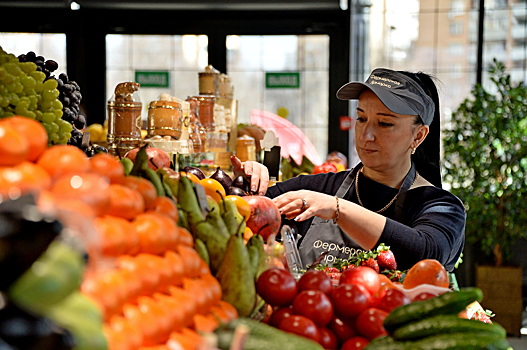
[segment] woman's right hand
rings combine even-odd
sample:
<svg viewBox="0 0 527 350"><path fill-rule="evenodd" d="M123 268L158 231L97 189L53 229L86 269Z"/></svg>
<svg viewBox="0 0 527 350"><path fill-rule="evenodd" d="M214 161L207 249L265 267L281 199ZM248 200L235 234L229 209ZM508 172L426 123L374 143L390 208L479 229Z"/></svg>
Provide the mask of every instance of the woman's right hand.
<svg viewBox="0 0 527 350"><path fill-rule="evenodd" d="M269 173L267 167L262 164L255 161L248 161L242 162L237 156L231 156L232 170L235 177L242 175L250 181L250 189L253 194L264 195L266 192L269 185Z"/></svg>

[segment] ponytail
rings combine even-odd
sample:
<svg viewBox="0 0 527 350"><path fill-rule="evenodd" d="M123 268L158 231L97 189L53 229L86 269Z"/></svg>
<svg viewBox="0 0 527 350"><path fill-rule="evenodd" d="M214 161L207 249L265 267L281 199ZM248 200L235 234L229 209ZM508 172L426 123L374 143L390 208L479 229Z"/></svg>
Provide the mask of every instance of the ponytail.
<svg viewBox="0 0 527 350"><path fill-rule="evenodd" d="M440 128L440 111L439 96L437 88L432 76L422 72L414 73L402 71L402 73L415 80L432 99L435 105L434 118L429 127L429 133L421 145L417 148L416 153L412 156L412 160L415 164L417 170L421 176L437 187L442 187L442 182L440 164L440 145L441 141ZM418 118L420 124L424 123Z"/></svg>

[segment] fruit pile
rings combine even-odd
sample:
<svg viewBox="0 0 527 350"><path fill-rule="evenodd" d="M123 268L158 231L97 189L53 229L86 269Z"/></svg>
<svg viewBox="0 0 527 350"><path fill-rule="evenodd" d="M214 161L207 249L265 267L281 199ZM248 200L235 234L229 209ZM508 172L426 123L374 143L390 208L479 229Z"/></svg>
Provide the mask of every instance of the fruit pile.
<svg viewBox="0 0 527 350"><path fill-rule="evenodd" d="M160 349L168 349L168 343L187 349L196 348L204 339L200 332L212 332L220 322L227 322L238 317L236 309L222 299L222 289L217 279L212 275L208 266L194 248L194 238L188 230L177 225L179 214L176 202L167 196L159 196L153 183L144 177L125 174L123 163L105 152L89 158L78 148L70 145L55 145L47 147L47 135L41 123L26 117L16 116L0 119L0 197L3 205L27 196L34 197L40 211L64 224L72 238L84 250L65 261L58 258L69 256L56 241L49 245L50 254L44 254L28 268L27 274L48 272L39 288L31 277L28 282L24 276L14 282L10 295L21 301L20 305L52 319L77 336L75 349L139 349L156 346ZM56 286L66 282L79 288L72 295L51 293ZM20 144L13 151L13 139ZM88 255L87 264L83 258L84 251ZM47 289L52 295L43 296Z"/></svg>
<svg viewBox="0 0 527 350"><path fill-rule="evenodd" d="M395 349L412 348L414 340L419 338L422 343L415 341L417 349L435 349L441 341L431 337L443 332L456 332L454 339L461 345L463 337L473 337L472 331L481 330L485 336L481 338L473 348L495 342L501 345L505 344L503 328L497 324L492 328L483 322L463 318L460 312L466 309L471 303L481 301L481 291L475 288L460 292L448 290L448 278L446 270L435 259L425 259L415 264L406 274L408 284L393 282L383 274L378 273L372 267L349 265L340 275L336 285L327 271L312 269L306 271L297 281L289 271L281 268L271 268L263 272L257 280L256 291L272 308L266 322L276 328L316 341L326 349ZM449 335L443 335L441 339L447 339ZM436 319L430 317L441 315Z"/></svg>
<svg viewBox="0 0 527 350"><path fill-rule="evenodd" d="M58 89L59 83L54 79L49 79L43 71L39 68L35 62L28 61L22 62L14 55L6 52L0 46L0 118L3 118L15 115L22 115L41 122L48 134L48 140L50 144L66 144L71 136L71 132L73 128L72 124L63 119L63 105L59 99L60 93Z"/></svg>

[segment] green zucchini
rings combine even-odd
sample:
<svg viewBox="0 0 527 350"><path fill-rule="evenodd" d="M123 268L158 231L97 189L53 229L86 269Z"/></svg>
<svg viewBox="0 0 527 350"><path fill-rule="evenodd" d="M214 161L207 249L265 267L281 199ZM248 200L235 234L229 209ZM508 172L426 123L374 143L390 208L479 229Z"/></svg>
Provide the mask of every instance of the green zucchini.
<svg viewBox="0 0 527 350"><path fill-rule="evenodd" d="M474 287L470 287L456 291L448 292L431 299L416 302L402 306L392 311L386 318L384 322L384 326L387 331L391 333L396 329L408 323L441 314L457 314L464 309L471 303L475 301L482 301L483 295L481 289Z"/></svg>
<svg viewBox="0 0 527 350"><path fill-rule="evenodd" d="M438 334L462 332L479 332L483 333L487 332L496 334L504 338L506 337L506 330L498 324L489 324L475 320L470 320L463 318L459 318L456 314L450 315L438 315L404 325L396 329L391 336L398 340L414 340Z"/></svg>
<svg viewBox="0 0 527 350"><path fill-rule="evenodd" d="M501 335L495 333L465 332L457 332L459 333L440 334L427 337L411 343L407 342L408 346L407 349L416 350L470 350L493 349L489 346L496 346L496 344L502 344L501 340L504 339Z"/></svg>

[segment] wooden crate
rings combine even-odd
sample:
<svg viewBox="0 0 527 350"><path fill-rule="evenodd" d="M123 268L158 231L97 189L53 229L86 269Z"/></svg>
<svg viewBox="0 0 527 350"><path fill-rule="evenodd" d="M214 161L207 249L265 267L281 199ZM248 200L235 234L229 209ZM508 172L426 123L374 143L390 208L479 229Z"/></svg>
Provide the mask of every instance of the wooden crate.
<svg viewBox="0 0 527 350"><path fill-rule="evenodd" d="M522 321L523 302L522 297L522 268L518 266L507 266L501 267L481 265L476 267L476 286L480 288L483 292L484 298L481 304L484 309L490 309L496 316L492 319L504 327L509 335L520 336L520 332Z"/></svg>

